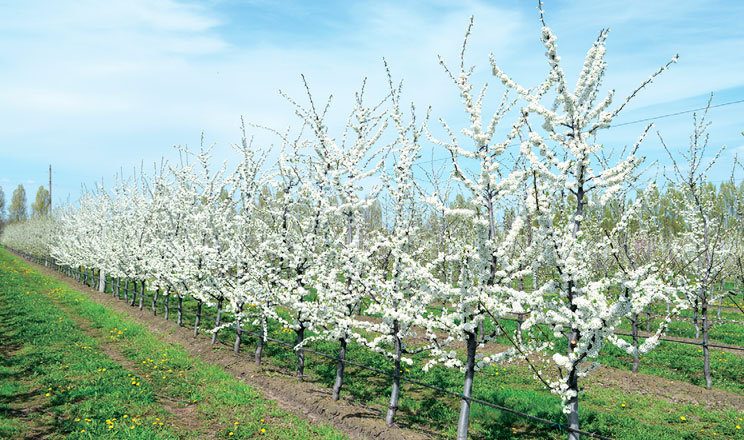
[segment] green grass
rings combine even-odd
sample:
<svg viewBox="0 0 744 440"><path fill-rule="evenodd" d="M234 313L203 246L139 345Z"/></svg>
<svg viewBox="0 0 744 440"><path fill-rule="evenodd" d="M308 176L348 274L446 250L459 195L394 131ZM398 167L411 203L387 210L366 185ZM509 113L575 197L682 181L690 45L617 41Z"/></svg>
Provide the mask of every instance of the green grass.
<svg viewBox="0 0 744 440"><path fill-rule="evenodd" d="M702 373L703 359L701 347L697 346L662 341L656 349L641 358L640 372L686 382L696 385L705 385ZM740 354L723 352L712 348L713 387L739 393L744 393L744 381L740 372L744 370L744 351ZM710 331L711 343L725 344L744 347L744 324L716 324ZM630 371L632 364L632 358L622 351L612 346L607 346L598 360L603 364ZM692 322L672 322L666 335L672 337L694 337L694 327ZM195 318L196 301L189 297L185 297L183 305L185 326L192 326ZM214 308L202 307L202 328L208 328L214 321L217 312ZM739 311L723 311L722 319L744 319ZM173 296L170 301L171 309L169 320L176 322L177 316L175 309L176 300ZM502 325L509 330L516 329L516 322L503 320ZM157 314L163 315L163 296L158 299ZM145 308L149 310L152 292L146 292ZM618 330L630 333L630 325L626 321ZM233 318L229 313L224 313L223 322L231 322ZM656 305L654 312L662 313L664 305ZM658 324L658 320L652 318L652 331ZM711 307L710 318L715 317L715 306ZM507 338L500 338L498 342L508 345ZM645 329L644 315L640 315L643 321L641 327ZM492 326L487 324L486 331L491 331ZM234 338L234 334L224 340Z"/></svg>
<svg viewBox="0 0 744 440"><path fill-rule="evenodd" d="M616 389L595 389L581 397L581 425L583 430L594 432L618 439L687 439L710 438L744 438L739 427L744 415L733 411L712 411L696 405L676 405L655 397L624 393ZM565 423L558 398L543 390L525 367L504 365L489 367L476 374L474 397L559 423ZM405 385L398 419L404 425L432 429L445 437L454 438L459 400L413 385ZM475 439L500 439L523 438L559 439L565 437L565 432L550 426L528 422L523 418L475 404L471 417L471 436ZM352 366L348 367L343 391L358 401L384 410L390 391L390 380L375 373ZM421 368L426 360L426 355L415 356L414 365L404 370L404 376L455 392L461 391L463 377L460 371L437 367L424 374ZM335 361L308 355L305 372L325 386L331 387L335 377ZM388 360L361 347L349 344L347 359L392 373L391 364ZM295 368L295 355L289 348L269 343L266 355L272 363L290 371ZM292 344L295 334L275 325L269 329L270 336ZM337 343L321 341L309 345L313 349L327 353L335 353L338 349ZM234 335L226 330L220 337L225 344L231 344ZM676 374L657 366L657 375L670 377ZM251 350L255 339L246 337L244 350ZM668 352L665 362L673 365L675 352ZM606 358L620 361L620 355L609 353ZM736 380L736 370L731 370L732 381ZM672 347L695 348L691 346L673 345ZM623 365L630 365L625 358ZM694 360L686 353L687 359Z"/></svg>
<svg viewBox="0 0 744 440"><path fill-rule="evenodd" d="M581 426L583 430L599 433L619 440L658 439L743 439L741 425L744 415L732 410L710 410L702 406L673 404L657 397L625 393L620 390L595 388L581 396ZM543 389L524 367L504 365L489 367L476 374L474 393L475 397L563 424L566 419L560 409L560 400ZM458 399L413 385L404 385L398 420L401 425L434 431L437 436L453 438L459 406ZM472 439L500 439L523 438L557 439L565 438L565 432L553 426L531 423L520 417L475 404L471 416ZM696 351L698 347L666 343L641 361L642 372L693 382L698 380L703 358ZM342 393L363 404L384 410L390 390L390 379L356 367L348 366ZM422 354L414 357L414 365L404 370L404 376L456 392L460 391L463 376L459 371L436 367L425 374L421 369L426 357ZM306 365L307 379L331 387L335 374L334 361L308 354ZM295 366L295 356L291 349L269 342L264 352L266 362L292 372ZM391 366L389 360L351 343L348 348L348 359L390 372ZM730 384L732 390L740 390L742 379L740 365L732 362L731 367L713 364L715 385ZM610 350L599 361L622 368L630 369L630 360L626 354ZM294 342L294 333L272 323L269 330L270 336L290 343ZM336 353L338 346L333 342L314 342L309 347L327 353ZM189 327L193 324L194 301L186 298L184 323ZM203 326L207 329L214 316L214 309L204 308ZM232 345L234 331L227 329L220 333L221 342ZM255 338L245 336L242 350L249 351L255 347ZM175 320L175 301L171 301L171 320ZM718 377L720 370L727 372L721 381ZM722 359L730 360L728 356L736 356L727 353ZM162 316L162 306L157 313Z"/></svg>
<svg viewBox="0 0 744 440"><path fill-rule="evenodd" d="M744 438L736 428L742 415L732 411L712 412L702 407L693 405L675 405L654 397L623 393L616 389L595 389L581 397L581 425L583 430L594 432L618 439ZM523 367L505 366L489 367L476 374L474 397L559 423L565 423L558 398L544 391ZM413 385L405 385L399 414L403 423L429 427L450 438L454 438L459 402L456 398L444 397L440 393ZM471 417L471 430L473 439L550 438L564 438L565 432L546 425L531 423L523 418L475 404ZM390 391L390 381L370 372L355 369L349 371L344 391L360 401L383 408ZM463 378L460 371L436 367L425 374L421 369L424 360L421 356L404 372L404 376L456 392L460 391ZM332 386L335 370L333 362L313 357L307 364L307 369L327 386ZM390 372L390 362L358 347L349 351L349 359ZM273 361L286 368L294 367L294 358L289 350L273 355ZM332 353L338 348L333 343L325 342L313 345L320 351ZM280 331L275 336L290 339Z"/></svg>
<svg viewBox="0 0 744 440"><path fill-rule="evenodd" d="M0 362L0 439L22 439L41 428L48 439L200 439L204 438L339 439L347 438L326 425L314 425L278 409L274 403L261 398L258 392L217 367L208 365L190 356L181 348L163 342L142 327L89 300L83 295L29 268L4 250L0 250L0 345L4 348ZM104 345L123 356L118 362L105 353ZM165 406L161 396L170 396ZM189 414L189 421L183 421L183 414ZM85 333L80 324L89 324Z"/></svg>

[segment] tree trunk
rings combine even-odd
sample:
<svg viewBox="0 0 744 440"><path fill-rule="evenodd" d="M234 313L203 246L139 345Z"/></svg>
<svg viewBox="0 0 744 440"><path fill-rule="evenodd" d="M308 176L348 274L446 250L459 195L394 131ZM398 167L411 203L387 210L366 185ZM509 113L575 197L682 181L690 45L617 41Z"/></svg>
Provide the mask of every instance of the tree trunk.
<svg viewBox="0 0 744 440"><path fill-rule="evenodd" d="M125 279L124 294L124 300L127 301L128 301L129 284L130 282L128 278Z"/></svg>
<svg viewBox="0 0 744 440"><path fill-rule="evenodd" d="M698 300L696 297L694 304L693 313L694 311L693 320L696 334L695 339L700 339L700 328L698 322Z"/></svg>
<svg viewBox="0 0 744 440"><path fill-rule="evenodd" d="M579 429L579 421L578 380L578 372L576 367L574 367L570 370L567 386L568 384L568 390L575 393L568 401L567 405L569 409L568 418L568 424L570 429ZM580 440L580 435L573 431L568 431L568 440Z"/></svg>
<svg viewBox="0 0 744 440"><path fill-rule="evenodd" d="M169 305L170 293L170 289L168 289L166 296L165 294L164 309L164 319L167 321L169 318L169 313L170 309Z"/></svg>
<svg viewBox="0 0 744 440"><path fill-rule="evenodd" d="M467 342L467 356L465 376L463 391L463 399L462 399L457 431L457 440L467 440L468 436L468 430L471 402L469 399L472 397L472 389L474 374L476 349L477 345L476 336L472 333L468 333Z"/></svg>
<svg viewBox="0 0 744 440"><path fill-rule="evenodd" d="M112 277L112 297L119 297L119 288L120 278L116 277L114 283L114 279Z"/></svg>
<svg viewBox="0 0 744 440"><path fill-rule="evenodd" d="M345 337L339 338L340 346L337 364L336 378L333 390L333 394L332 397L334 401L338 401L343 382L344 369L345 365L344 361L346 356L346 348L347 342Z"/></svg>
<svg viewBox="0 0 744 440"><path fill-rule="evenodd" d="M135 306L137 293L137 280L133 281L133 292L130 303L130 306Z"/></svg>
<svg viewBox="0 0 744 440"><path fill-rule="evenodd" d="M638 324L639 316L637 313L634 313L631 318L632 330L633 346L635 350L633 354L633 361L632 372L637 374L639 366L639 356L638 351L639 342L638 338L639 334Z"/></svg>
<svg viewBox="0 0 744 440"><path fill-rule="evenodd" d="M156 303L160 292L160 288L158 287L154 292L151 304L151 309L155 317L157 314Z"/></svg>
<svg viewBox="0 0 744 440"><path fill-rule="evenodd" d="M140 297L139 302L139 310L142 311L144 306L144 302L145 288L146 286L145 281L144 279L141 283Z"/></svg>
<svg viewBox="0 0 744 440"><path fill-rule="evenodd" d="M256 366L261 366L262 353L264 341L264 336L266 332L266 327L265 322L262 318L261 323L261 331L257 341L257 347L254 354Z"/></svg>
<svg viewBox="0 0 744 440"><path fill-rule="evenodd" d="M399 334L399 322L396 318L393 322L394 350L394 366L393 385L385 421L388 427L393 426L395 414L398 408L400 392L401 359L402 349Z"/></svg>
<svg viewBox="0 0 744 440"><path fill-rule="evenodd" d="M567 382L568 390L572 395L567 403L568 412L567 416L568 424L570 429L579 429L579 425L578 374L578 367L572 363ZM581 334L579 329L574 327L569 334L568 347L567 353L569 357L576 348ZM568 440L579 440L580 437L578 433L568 430ZM569 296L572 306L572 311L575 311L576 307L573 302L572 296L570 292Z"/></svg>
<svg viewBox="0 0 744 440"><path fill-rule="evenodd" d="M195 322L194 329L194 335L195 339L197 337L201 319L202 302L201 300L197 300L197 306Z"/></svg>
<svg viewBox="0 0 744 440"><path fill-rule="evenodd" d="M100 269L99 270L99 282L98 289L100 293L105 293L106 281L106 274L104 270Z"/></svg>
<svg viewBox="0 0 744 440"><path fill-rule="evenodd" d="M520 341L521 339L522 328L523 318L523 314L518 312L517 317L517 332L520 336ZM525 291L525 286L524 277L520 277L518 281L518 289L521 293Z"/></svg>
<svg viewBox="0 0 744 440"><path fill-rule="evenodd" d="M702 341L704 357L704 375L707 389L712 389L712 380L710 364L710 353L708 344L709 342L709 325L707 313L707 302L704 300L701 307L702 325L703 341Z"/></svg>
<svg viewBox="0 0 744 440"><path fill-rule="evenodd" d="M297 359L297 366L296 375L297 379L302 380L304 375L304 360L305 362L304 350L300 347L296 349ZM305 330L304 326L300 326L299 330L297 330L297 340L296 345L301 344L304 340L304 334Z"/></svg>
<svg viewBox="0 0 744 440"><path fill-rule="evenodd" d="M177 294L177 324L179 327L183 326L183 311L182 304L183 298L181 294Z"/></svg>
<svg viewBox="0 0 744 440"><path fill-rule="evenodd" d="M651 311L650 306L651 305L647 306L647 310L646 315L647 313L646 331L649 332L651 331Z"/></svg>
<svg viewBox="0 0 744 440"><path fill-rule="evenodd" d="M221 324L222 306L222 299L218 300L217 314L215 322L215 328L219 326ZM217 340L217 332L215 331L212 336L211 344L215 344Z"/></svg>
<svg viewBox="0 0 744 440"><path fill-rule="evenodd" d="M524 314L520 313L518 314L517 315L517 331L520 336L520 340L521 339L522 327L523 322L523 318Z"/></svg>
<svg viewBox="0 0 744 440"><path fill-rule="evenodd" d="M241 341L241 332L239 315L242 311L243 305L239 303L238 310L235 317L235 326L236 338L234 344L234 354L238 355Z"/></svg>

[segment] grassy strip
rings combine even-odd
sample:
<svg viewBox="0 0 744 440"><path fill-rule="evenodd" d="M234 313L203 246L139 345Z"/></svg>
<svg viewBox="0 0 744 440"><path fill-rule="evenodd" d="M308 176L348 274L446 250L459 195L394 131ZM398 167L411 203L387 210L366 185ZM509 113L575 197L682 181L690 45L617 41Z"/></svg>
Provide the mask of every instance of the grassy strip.
<svg viewBox="0 0 744 440"><path fill-rule="evenodd" d="M582 429L603 434L620 440L663 439L742 438L741 421L744 415L733 411L713 411L697 405L678 405L657 397L623 393L617 389L596 387L582 396L581 423ZM493 366L476 373L474 397L560 423L565 421L558 398L544 391L528 371L520 366ZM459 400L413 385L405 385L401 401L400 418L403 423L425 426L436 430L446 437L454 438ZM559 439L565 437L565 433L553 427L530 423L521 418L475 404L471 417L471 430L473 439L501 439L524 438ZM349 366L343 391L366 404L384 408L390 391L390 380L373 373ZM425 373L421 368L426 358L422 356L414 359L414 365L404 369L403 374L408 377L456 392L461 391L463 376L458 370L436 367ZM314 356L306 364L306 371L328 387L332 386L335 375L335 363ZM391 372L389 361L362 348L350 345L348 355L350 360ZM294 354L290 350L270 343L270 361L290 370L295 364ZM337 351L337 344L330 342L318 342L311 345L320 352L333 353ZM272 337L290 342L293 334L281 328L273 328ZM231 335L226 335L225 342L229 343Z"/></svg>
<svg viewBox="0 0 744 440"><path fill-rule="evenodd" d="M731 411L713 412L698 405L676 405L655 397L623 393L616 389L595 389L582 397L582 428L620 439L661 439L738 438L741 414ZM543 390L525 368L514 366L492 366L476 374L475 397L561 423L565 420L561 412L559 399ZM435 391L423 389L414 385L405 385L398 421L402 424L433 429L444 437L454 437L459 401ZM554 427L528 423L522 418L474 405L471 420L472 439L545 438L564 439L565 433ZM384 410L390 391L390 380L375 373L348 365L343 392L362 403ZM428 374L420 370L426 359L423 355L415 358L414 365L405 369L403 375L456 392L460 391L462 376L459 371L434 367ZM305 373L324 386L331 387L335 378L335 362L308 354ZM294 352L286 347L270 343L264 349L265 358L271 363L292 373L296 360ZM348 347L348 359L386 371L391 372L390 363L387 359L351 343ZM269 330L270 336L290 343L294 342L294 333L273 323ZM337 343L319 341L311 344L310 348L331 354L338 351ZM607 354L605 361L613 361L630 369L630 359L623 353ZM684 376L655 365L644 369L666 377ZM694 354L690 352L698 347L669 344L672 349L688 349L680 355L696 362ZM232 347L234 332L228 328L219 334L220 341ZM187 325L193 321L193 308L190 300L184 300L184 311ZM255 347L255 337L248 336L243 339L243 350L250 351ZM662 363L675 366L673 350ZM692 361L687 368L691 371L698 371ZM222 318L229 322L231 317L226 313ZM170 320L176 320L172 311ZM208 328L208 318L203 321ZM733 378L731 383L741 383Z"/></svg>
<svg viewBox="0 0 744 440"><path fill-rule="evenodd" d="M711 411L702 406L674 404L658 397L624 393L616 389L600 389L596 387L582 397L582 428L620 439L660 439L741 438L741 415L733 411ZM518 366L490 366L476 375L475 397L559 422L564 420L558 399L543 390L526 370ZM453 437L459 401L436 392L406 385L404 389L399 421L403 424L419 425L437 431L443 436ZM475 405L471 420L473 439L541 438L546 439L565 437L565 433L555 428L527 423L520 418ZM384 408L390 391L390 379L349 366L343 392L368 405ZM434 368L428 374L421 371L425 356L420 356L403 372L406 376L454 391L460 391L462 376L459 372L442 368ZM335 363L309 355L306 371L311 378L327 386L332 384L335 373ZM385 358L354 345L349 345L349 360L390 371L390 364ZM269 343L265 350L266 359L272 364L291 370L295 364L294 353L285 347ZM293 333L275 325L270 328L271 337L293 342ZM311 343L311 348L330 353L337 352L337 344L330 342ZM186 324L193 322L193 302L185 299ZM220 339L230 346L235 334L227 329L220 334ZM243 350L250 350L255 346L254 338L246 337ZM659 375L669 374L659 367ZM176 317L172 308L171 319ZM209 321L205 317L205 328Z"/></svg>
<svg viewBox="0 0 744 440"><path fill-rule="evenodd" d="M703 357L701 347L662 341L657 349L642 358L640 372L665 378L687 382L699 386L704 386L704 378L702 373ZM744 371L744 352L736 353L723 352L712 347L711 352L714 388L740 393L744 393L744 383L739 372ZM726 344L744 347L744 326L732 323L714 325L710 333L711 343ZM598 360L602 364L629 371L632 365L632 358L624 352L608 345ZM694 325L690 322L672 322L665 335L673 337L694 337ZM185 297L183 306L185 326L193 325L196 307L196 301L189 297ZM216 310L210 307L202 307L202 328L208 329L214 321ZM176 321L175 298L170 298L171 310L169 320ZM741 316L740 312L723 313L723 319L733 319ZM161 295L157 305L158 314L164 314L163 304L165 296ZM503 321L502 325L511 331L517 327L513 321ZM146 292L145 308L149 309L151 305L152 292ZM630 332L630 325L625 321L618 330ZM229 322L233 319L229 313L223 313L222 322ZM652 330L656 328L660 321L652 318ZM657 305L655 312L663 312L663 305ZM504 344L510 343L505 337L498 341ZM487 331L491 331L492 325L487 325ZM642 328L646 329L644 320ZM630 341L629 336L623 339ZM111 284L107 283L107 291Z"/></svg>
<svg viewBox="0 0 744 440"><path fill-rule="evenodd" d="M702 348L698 346L661 341L659 347L641 358L640 372L668 379L677 380L704 387ZM713 387L737 393L744 393L744 381L741 373L744 369L744 352L737 353L725 352L711 348L711 354L713 373ZM720 324L711 330L711 343L721 343L744 347L744 326L733 324ZM629 371L632 366L632 357L613 346L606 346L598 360L602 364ZM183 299L184 326L192 327L195 318L196 301L189 297ZM667 333L668 336L688 336L694 331L691 323L672 322ZM213 324L216 313L216 308L204 306L202 310L202 328L209 329ZM170 298L171 309L169 320L176 322L175 298ZM502 326L510 330L516 329L516 323L512 321L503 321ZM163 315L163 295L158 299L157 314ZM150 310L151 293L146 293L145 308ZM223 313L222 322L232 322L231 313ZM629 326L623 325L620 330L630 332ZM508 345L506 337L496 341ZM486 330L490 332L493 326L487 323ZM234 338L234 333L224 341ZM624 337L628 342L632 338ZM231 333L228 328L225 333Z"/></svg>
<svg viewBox="0 0 744 440"><path fill-rule="evenodd" d="M306 421L278 409L275 404L260 397L256 391L217 367L208 365L191 357L183 350L160 341L145 329L91 301L66 286L34 271L2 250L0 254L0 336L3 347L13 347L0 361L0 438L22 438L43 424L47 438L88 439L199 439L207 438L340 439L345 437L326 425L311 425ZM123 357L117 361L104 352L111 349ZM26 408L27 417L20 417L19 404ZM84 321L91 327L85 332L79 327Z"/></svg>

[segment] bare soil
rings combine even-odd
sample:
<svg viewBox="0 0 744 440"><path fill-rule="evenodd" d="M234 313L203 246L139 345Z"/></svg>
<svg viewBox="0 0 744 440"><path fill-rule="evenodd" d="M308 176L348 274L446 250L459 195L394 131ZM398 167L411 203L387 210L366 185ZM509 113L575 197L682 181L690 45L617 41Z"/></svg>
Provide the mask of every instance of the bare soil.
<svg viewBox="0 0 744 440"><path fill-rule="evenodd" d="M23 440L44 439L56 431L55 419L61 419L61 417L44 409L44 396L45 391L38 387L34 387L12 395L0 398L0 403L7 405L5 412L7 417L18 421L27 428ZM4 364L11 363L15 353L20 347L16 345L0 343L0 360ZM17 371L2 376L2 379L11 378L25 384L30 384L31 380L23 379L27 372L23 371Z"/></svg>
<svg viewBox="0 0 744 440"><path fill-rule="evenodd" d="M125 302L78 283L62 274L44 266L29 262L45 274L67 284L72 288L87 295L90 299L104 306L140 323L160 338L170 343L176 343L192 355L209 364L222 366L226 371L261 391L264 398L275 401L280 408L293 413L311 422L325 422L354 439L409 440L431 439L438 438L434 432L425 432L421 427L414 430L406 426L387 427L380 410L359 404L343 397L338 401L332 401L331 390L307 381L295 380L294 372L284 371L267 364L258 367L254 364L252 353L240 353L236 356L230 347L220 343L212 345L209 337L201 334L194 338L193 329L177 326L174 322L166 321L160 316L155 316L146 308L141 311L136 307L131 307ZM113 348L108 347L105 352L114 359L126 366L130 363ZM190 405L175 405L171 402L163 402L172 411L182 411ZM90 327L82 321L81 326L84 330ZM107 346L102 340L102 347Z"/></svg>
<svg viewBox="0 0 744 440"><path fill-rule="evenodd" d="M169 425L174 425L179 429L183 431L197 431L208 424L207 420L203 418L197 410L197 404L168 396L156 394L160 402L160 406L166 411L173 415L169 420ZM130 370L135 370L138 366L135 362L128 359L118 350L110 344L106 337L99 328L92 327L89 321L79 316L70 313L69 316L77 325L82 332L98 341L100 350L111 359ZM64 307L52 297L51 300L55 302L60 308ZM205 435L204 439L211 439L214 435Z"/></svg>
<svg viewBox="0 0 744 440"><path fill-rule="evenodd" d="M299 381L294 378L294 372L284 371L270 365L255 366L251 353L233 354L231 348L223 344L211 345L208 337L201 334L195 338L192 329L185 327L179 328L175 323L154 315L146 308L142 311L109 295L105 295L78 283L62 274L40 265L35 265L39 270L85 294L92 300L137 321L167 342L179 344L192 355L208 363L221 366L230 373L260 390L265 398L276 401L281 408L299 415L312 422L321 421L329 423L340 431L355 439L429 439L438 438L436 434L421 427L399 426L388 428L384 423L381 411L343 397L337 403L331 399L331 391L325 387L308 381ZM611 388L630 394L637 394L656 397L676 404L700 404L712 409L733 409L744 412L744 395L717 389L707 390L700 386L647 374L637 373L605 366L601 366L582 382L587 393L596 388ZM487 348L494 351L504 347L489 343Z"/></svg>

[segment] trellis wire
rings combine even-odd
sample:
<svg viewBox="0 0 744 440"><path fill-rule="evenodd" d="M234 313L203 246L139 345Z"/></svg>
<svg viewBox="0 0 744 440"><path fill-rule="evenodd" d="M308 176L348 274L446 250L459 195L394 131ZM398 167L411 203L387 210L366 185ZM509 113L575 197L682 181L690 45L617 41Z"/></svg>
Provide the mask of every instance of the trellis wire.
<svg viewBox="0 0 744 440"><path fill-rule="evenodd" d="M660 337L659 340L667 342L691 345L705 346L736 351L744 351L744 347L730 346L700 342L687 341ZM13 249L9 249L23 257L32 260L38 264L42 264L42 262L46 260ZM100 275L98 276L91 272L90 279L94 287L96 278L100 281ZM502 320L521 322L519 319L503 317ZM66 265L73 273L80 275L83 273ZM633 336L632 334L617 332L617 330L614 334L622 336ZM129 294L131 289L126 288L118 288ZM57 265L53 258L51 261L55 268L61 266ZM638 336L644 339L649 338L646 336ZM739 321L726 321L729 322L739 323ZM662 316L657 314L650 314L655 315ZM723 323L723 320L718 321Z"/></svg>
<svg viewBox="0 0 744 440"><path fill-rule="evenodd" d="M520 416L536 422L545 424L592 438L603 440L614 440L613 438L569 427L553 421L535 416L473 397L466 397L461 393L455 392L419 381L402 376L398 376L400 380L462 399L504 412ZM333 355L306 348L299 349L304 352L313 354L333 360L338 361L380 374L389 377L396 377L393 373L382 370L359 363L339 358ZM239 334L247 333L257 337L262 337L267 341L294 348L293 344L244 329L238 329ZM13 250L13 252L32 260L41 265L42 259L20 252ZM66 267L76 274L81 274L81 272L68 266ZM52 262L54 269L64 267ZM95 273L90 276L92 282L95 282ZM128 293L128 289L123 289Z"/></svg>
<svg viewBox="0 0 744 440"><path fill-rule="evenodd" d="M698 345L702 346L706 345L709 347L722 348L726 349L744 351L744 347L732 346L727 346L715 344L700 342L687 341L674 339L664 338L661 337L658 339L666 342L686 344L693 345ZM502 317L501 320L505 320L509 321L520 322L520 320L512 318ZM614 334L624 336L633 336L632 334L628 334L615 331ZM639 338L648 338L648 336L640 336L639 334Z"/></svg>
<svg viewBox="0 0 744 440"><path fill-rule="evenodd" d="M570 431L593 438L608 440L614 440L608 437L567 427L553 421L534 416L509 408L471 397L466 397L462 394L412 379L400 376L401 380L462 399L526 418L535 421ZM302 351L351 365L390 377L395 376L391 373L348 360L339 358L329 354L302 347ZM738 351L744 351L744 347L730 346L700 342L679 340L660 337L659 340L667 342L701 346ZM55 260L51 258L51 265L55 270L66 269L77 275L83 275L81 271L71 267L58 265ZM32 260L38 264L47 264L48 260L37 257L11 249L15 253ZM264 340L275 342L279 344L294 348L293 344L266 336ZM96 280L100 281L100 274L91 273L89 277L92 285L96 286ZM259 334L248 330L240 329L240 333L250 334L257 337L263 337ZM521 322L521 320L512 318L500 318L509 321ZM614 333L621 336L632 336L632 334L619 332ZM130 289L120 287L118 290L130 293ZM641 336L644 340L648 336ZM726 320L718 320L723 323Z"/></svg>

